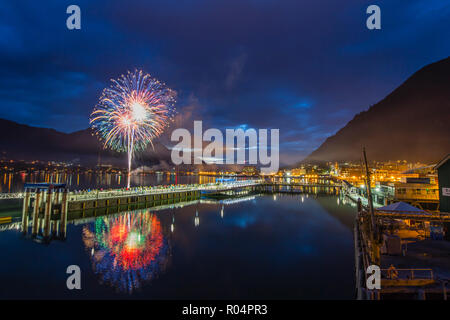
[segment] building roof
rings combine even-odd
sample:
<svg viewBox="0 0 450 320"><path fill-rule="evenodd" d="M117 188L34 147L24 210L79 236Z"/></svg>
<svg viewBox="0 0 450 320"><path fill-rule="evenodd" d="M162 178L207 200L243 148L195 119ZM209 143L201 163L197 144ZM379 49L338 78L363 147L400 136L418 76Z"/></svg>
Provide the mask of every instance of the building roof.
<svg viewBox="0 0 450 320"><path fill-rule="evenodd" d="M450 153L448 154L440 161L436 164L435 168L436 170L443 165L448 161L450 160Z"/></svg>
<svg viewBox="0 0 450 320"><path fill-rule="evenodd" d="M407 203L403 202L397 202L383 207L377 208L378 211L386 211L398 213L408 213L423 214L427 215L431 214L423 210L417 208Z"/></svg>
<svg viewBox="0 0 450 320"><path fill-rule="evenodd" d="M436 168L436 164L431 164L433 165L424 166L411 169L407 170L402 172L402 174L407 174L416 172L422 170L426 169L431 168L435 169Z"/></svg>
<svg viewBox="0 0 450 320"><path fill-rule="evenodd" d="M34 189L46 189L61 188L65 188L66 186L66 184L51 183L25 183L24 186L25 189L29 188Z"/></svg>

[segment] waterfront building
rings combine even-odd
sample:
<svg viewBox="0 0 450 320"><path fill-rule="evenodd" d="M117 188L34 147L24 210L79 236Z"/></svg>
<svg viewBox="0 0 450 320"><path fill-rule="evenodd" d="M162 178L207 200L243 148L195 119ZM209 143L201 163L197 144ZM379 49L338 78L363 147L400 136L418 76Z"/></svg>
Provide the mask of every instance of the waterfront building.
<svg viewBox="0 0 450 320"><path fill-rule="evenodd" d="M380 194L386 198L386 205L388 202L401 201L406 202L423 209L434 210L438 209L438 203L439 199L438 192L438 185L426 182L430 180L416 178L416 180L407 180L404 182L381 182L378 187Z"/></svg>
<svg viewBox="0 0 450 320"><path fill-rule="evenodd" d="M305 175L307 173L305 168L303 167L299 167L301 168L295 168L291 170L292 177L293 176L297 177L300 176Z"/></svg>
<svg viewBox="0 0 450 320"><path fill-rule="evenodd" d="M440 209L441 212L450 212L450 154L446 154L448 155L440 161L435 167L438 173L439 187L438 193L439 197Z"/></svg>

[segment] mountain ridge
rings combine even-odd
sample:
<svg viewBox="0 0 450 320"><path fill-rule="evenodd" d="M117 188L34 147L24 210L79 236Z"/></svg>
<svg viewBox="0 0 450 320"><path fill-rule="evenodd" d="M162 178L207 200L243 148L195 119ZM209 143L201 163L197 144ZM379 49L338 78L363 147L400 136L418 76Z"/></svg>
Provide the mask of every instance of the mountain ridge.
<svg viewBox="0 0 450 320"><path fill-rule="evenodd" d="M99 161L121 166L125 166L126 158L120 153L105 149L101 141L95 136L90 128L69 133L61 132L51 128L44 128L27 125L4 119L0 119L0 151L2 158L28 161L32 160L51 161L68 161L80 163L89 166L96 165ZM167 160L167 152L164 152L164 147L160 143L155 142L155 148L158 152L149 149L143 154L136 159L157 163L161 160ZM157 152L160 157L156 156Z"/></svg>
<svg viewBox="0 0 450 320"><path fill-rule="evenodd" d="M360 160L362 147L365 146L370 160L384 161L389 160L397 160L418 161L431 163L437 161L450 151L450 56L448 58L432 63L418 70L399 86L383 99L366 110L359 113L335 134L329 137L302 162L349 161Z"/></svg>

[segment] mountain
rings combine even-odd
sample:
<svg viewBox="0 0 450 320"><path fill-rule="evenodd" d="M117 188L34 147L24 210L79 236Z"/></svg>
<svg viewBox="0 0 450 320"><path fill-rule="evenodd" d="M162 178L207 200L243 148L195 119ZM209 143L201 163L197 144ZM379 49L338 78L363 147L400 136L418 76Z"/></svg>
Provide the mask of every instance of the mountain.
<svg viewBox="0 0 450 320"><path fill-rule="evenodd" d="M72 133L64 133L52 129L36 127L17 123L9 120L0 119L0 155L3 159L53 161L61 161L78 163L90 167L95 166L99 161L103 164L110 164L121 167L126 168L127 154L104 149L102 144L89 128ZM144 166L148 170L164 170L173 168L170 146L170 129L152 142L153 146L149 145L144 152L135 153L134 158L133 168ZM218 169L234 171L242 169L240 165L181 165L177 168L184 170L214 170Z"/></svg>
<svg viewBox="0 0 450 320"><path fill-rule="evenodd" d="M85 156L97 157L98 150L101 150L101 146L97 139L91 135L89 130L78 131L70 134L59 132L53 129L34 127L17 123L9 120L0 119L0 150L4 157L16 159L32 160L36 159L41 160L68 160Z"/></svg>
<svg viewBox="0 0 450 320"><path fill-rule="evenodd" d="M303 162L346 161L355 161L361 159L362 147L366 146L368 160L404 160L416 162L432 163L437 161L450 152L450 57L443 60L427 65L415 73L385 98L365 111L358 114L334 135L330 137L317 149L310 154Z"/></svg>
<svg viewBox="0 0 450 320"><path fill-rule="evenodd" d="M116 152L105 150L97 137L93 135L90 129L87 129L68 134L51 129L30 126L3 119L0 119L0 150L2 157L7 159L26 160L59 161L76 161L84 165L91 166L97 164L99 157L103 163L125 166L126 156ZM139 156L137 160L144 160L151 163L157 163L162 159L170 159L165 148L160 143L155 143L155 151L149 149L144 154ZM155 153L159 154L158 158Z"/></svg>

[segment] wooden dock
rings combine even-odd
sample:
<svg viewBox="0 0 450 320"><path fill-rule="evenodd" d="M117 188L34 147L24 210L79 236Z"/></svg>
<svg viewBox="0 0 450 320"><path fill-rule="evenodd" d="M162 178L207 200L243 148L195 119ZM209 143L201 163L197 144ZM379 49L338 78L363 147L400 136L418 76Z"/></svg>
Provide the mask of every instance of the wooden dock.
<svg viewBox="0 0 450 320"><path fill-rule="evenodd" d="M224 183L197 184L193 185L139 187L128 189L117 189L105 190L99 189L80 191L70 191L62 184L33 183L25 185L25 192L8 196L8 199L23 199L21 222L14 222L10 220L1 226L0 230L19 227L23 234L30 234L34 237L41 235L45 238L66 238L67 221L72 221L130 210L157 207L182 202L197 200L204 196L222 199L240 197L257 193L316 193L320 190L327 190L327 193L337 194L341 186L333 181L326 183L315 184L294 183L290 184L284 183L270 182L259 179L257 180L248 180L232 181Z"/></svg>
<svg viewBox="0 0 450 320"><path fill-rule="evenodd" d="M413 250L413 244L408 244L408 251L404 247L402 254L392 255L381 254L382 234L390 228L382 226L396 219L407 219L422 222L426 221L435 223L449 221L449 214L422 215L411 213L395 213L375 211L375 225L374 236L370 237L370 215L367 208L360 204L354 227L355 272L357 299L367 300L402 299L434 299L447 300L448 280L445 274L450 273L450 260L448 256L448 251L442 250L440 240L417 240L416 243L420 245L419 250ZM367 281L369 276L366 272L369 266L375 265L379 267L381 285L380 289L367 289ZM426 261L421 258L428 252L429 257ZM437 251L430 242L440 245ZM437 265L440 272L436 273L434 269Z"/></svg>
<svg viewBox="0 0 450 320"><path fill-rule="evenodd" d="M67 221L71 219L82 218L87 214L105 214L138 208L149 208L166 203L188 201L200 198L201 194L205 192L212 194L234 191L253 190L261 184L261 180L246 180L244 181L235 181L225 184L212 184L164 187L160 186L154 187L141 187L129 189L101 190L93 190L78 192L73 191L69 192L64 185L34 184L26 185L23 200L21 227L22 233L27 234L31 227L31 234L35 236L42 232L44 238L48 238L52 235L58 234L60 238L65 238L66 234Z"/></svg>

